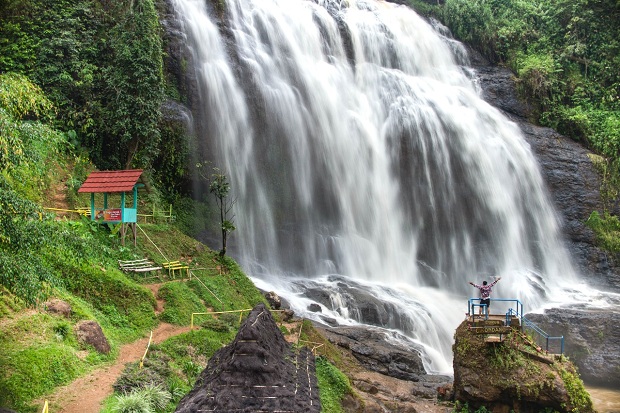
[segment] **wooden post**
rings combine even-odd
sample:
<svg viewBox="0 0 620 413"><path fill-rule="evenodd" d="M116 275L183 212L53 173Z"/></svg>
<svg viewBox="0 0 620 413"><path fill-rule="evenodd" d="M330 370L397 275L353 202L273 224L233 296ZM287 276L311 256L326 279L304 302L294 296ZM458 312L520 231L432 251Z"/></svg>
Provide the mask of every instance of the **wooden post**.
<svg viewBox="0 0 620 413"><path fill-rule="evenodd" d="M125 243L126 225L124 222L121 222L120 232L121 234L121 243L124 247Z"/></svg>

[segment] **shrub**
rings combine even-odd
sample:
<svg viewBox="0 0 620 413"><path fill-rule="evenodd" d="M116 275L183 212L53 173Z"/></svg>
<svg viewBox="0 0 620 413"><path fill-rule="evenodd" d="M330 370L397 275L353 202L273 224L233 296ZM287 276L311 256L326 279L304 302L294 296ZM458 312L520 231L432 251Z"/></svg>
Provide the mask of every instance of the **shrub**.
<svg viewBox="0 0 620 413"><path fill-rule="evenodd" d="M570 371L563 367L559 367L559 371L569 396L570 401L572 405L572 411L577 413L581 411L592 411L592 407L593 407L591 398L584 385L577 372L571 369Z"/></svg>
<svg viewBox="0 0 620 413"><path fill-rule="evenodd" d="M142 388L148 385L165 386L168 379L173 373L169 365L170 359L166 354L160 351L152 350L145 359L142 368L140 368L139 362L128 363L122 373L113 386L116 392L121 393L129 393Z"/></svg>
<svg viewBox="0 0 620 413"><path fill-rule="evenodd" d="M171 394L166 390L160 386L151 384L147 384L142 388L136 391L149 401L149 405L156 411L162 411L166 408L168 404L171 399Z"/></svg>
<svg viewBox="0 0 620 413"><path fill-rule="evenodd" d="M154 413L154 410L151 406L147 396L138 392L133 392L131 393L117 396L115 405L113 411L121 413Z"/></svg>
<svg viewBox="0 0 620 413"><path fill-rule="evenodd" d="M596 235L598 245L605 250L614 253L620 253L620 221L617 216L614 216L605 211L602 216L597 211L593 211L585 224L592 229Z"/></svg>
<svg viewBox="0 0 620 413"><path fill-rule="evenodd" d="M37 220L39 208L31 202L25 199L12 189L1 173L0 175L0 285L4 286L8 291L29 305L33 305L39 300L44 300L52 288L61 285L60 281L44 263L40 256L40 251L51 235L46 224Z"/></svg>
<svg viewBox="0 0 620 413"><path fill-rule="evenodd" d="M522 94L533 98L541 104L541 108L545 110L549 108L553 97L558 91L556 85L558 68L552 56L545 53L528 54L518 53L515 64L519 78L518 82Z"/></svg>
<svg viewBox="0 0 620 413"><path fill-rule="evenodd" d="M0 108L5 109L8 115L17 120L24 119L34 119L38 118L49 119L53 113L53 107L52 103L45 95L41 88L33 83L26 77L17 73L0 73Z"/></svg>

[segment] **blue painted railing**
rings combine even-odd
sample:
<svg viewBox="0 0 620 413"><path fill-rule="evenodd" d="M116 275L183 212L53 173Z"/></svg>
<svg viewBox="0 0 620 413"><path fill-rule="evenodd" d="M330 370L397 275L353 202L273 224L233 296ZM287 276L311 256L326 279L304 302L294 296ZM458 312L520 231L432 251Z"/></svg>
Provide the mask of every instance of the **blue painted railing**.
<svg viewBox="0 0 620 413"><path fill-rule="evenodd" d="M491 301L502 302L513 302L515 308L509 308L505 315L506 319L505 325L509 327L513 316L519 319L521 323L521 328L530 330L535 334L534 338L539 345L544 345L546 352L549 352L550 343L559 342L560 348L560 354L564 354L564 337L562 336L554 337L549 335L534 323L523 316L524 312L522 303L517 299L490 299ZM486 321L489 316L486 305L480 304L481 298L470 298L468 301L468 314L471 315L474 322L477 315L477 310L482 308L483 317Z"/></svg>
<svg viewBox="0 0 620 413"><path fill-rule="evenodd" d="M534 339L538 344L542 346L544 341L545 352L549 353L549 349L550 343L559 342L560 350L559 354L564 354L564 336L550 336L544 331L530 320L521 314L520 315L511 308L509 310L510 316L515 316L520 317L521 321L522 329L524 328L529 330L535 334ZM509 315L507 312L507 318Z"/></svg>
<svg viewBox="0 0 620 413"><path fill-rule="evenodd" d="M481 300L481 298L470 298L468 301L468 314L470 314L475 318L477 309L482 308L485 321L488 318L487 306L482 304L478 304ZM511 302L515 303L516 310L518 314L523 314L523 304L517 299L493 299L493 298L489 300L495 302ZM510 325L510 320L507 314L507 321L506 325Z"/></svg>

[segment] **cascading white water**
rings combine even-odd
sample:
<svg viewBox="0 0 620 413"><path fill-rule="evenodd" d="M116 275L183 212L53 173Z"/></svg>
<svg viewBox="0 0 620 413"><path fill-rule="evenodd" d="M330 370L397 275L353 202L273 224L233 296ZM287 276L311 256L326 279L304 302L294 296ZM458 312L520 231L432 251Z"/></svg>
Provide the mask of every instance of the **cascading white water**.
<svg viewBox="0 0 620 413"><path fill-rule="evenodd" d="M422 348L428 372L450 372L452 332L467 310L467 298L476 293L467 283L502 275L494 296L520 299L530 310L555 297L561 282L565 285L575 278L569 259L561 244L557 219L548 200L538 166L518 127L481 99L469 72L463 49L406 7L376 1L226 0L225 39L206 9L204 0L174 0L191 48L203 106L199 117L210 152L199 156L212 158L229 177L237 201L233 253L256 282L287 297L296 311L304 313L316 290L322 290L324 313L343 324L364 321L360 309L370 301L384 303L389 312L372 320L407 337Z"/></svg>

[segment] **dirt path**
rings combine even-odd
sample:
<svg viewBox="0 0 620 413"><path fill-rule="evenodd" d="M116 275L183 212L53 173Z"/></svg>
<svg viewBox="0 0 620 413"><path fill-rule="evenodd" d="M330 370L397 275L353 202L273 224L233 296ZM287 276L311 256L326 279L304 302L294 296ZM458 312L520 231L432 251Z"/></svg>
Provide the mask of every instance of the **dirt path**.
<svg viewBox="0 0 620 413"><path fill-rule="evenodd" d="M58 165L53 166L55 179L58 181L46 191L44 198L43 207L52 208L60 209L52 211L58 219L69 215L68 211L70 208L67 198L67 186L68 174L67 170L63 169Z"/></svg>
<svg viewBox="0 0 620 413"><path fill-rule="evenodd" d="M58 389L53 395L46 397L50 404L50 412L59 413L98 413L101 409L101 404L106 397L113 393L112 385L120 375L126 363L138 360L142 357L148 343L148 336L134 342L122 346L118 358L113 365L107 366L96 370L85 376L79 378L70 384ZM153 332L153 342L158 343L172 336L189 331L189 327L181 327L161 322Z"/></svg>
<svg viewBox="0 0 620 413"><path fill-rule="evenodd" d="M150 334L134 342L121 346L118 357L113 364L93 371L87 375L79 378L70 384L60 388L53 394L46 398L50 403L50 412L59 413L98 413L101 409L103 400L113 393L113 385L121 374L126 363L139 360L144 354L150 335ZM153 343L159 343L170 337L187 332L191 329L161 322L153 332ZM156 298L161 284L144 285L151 290ZM156 315L163 311L163 300L157 299Z"/></svg>

